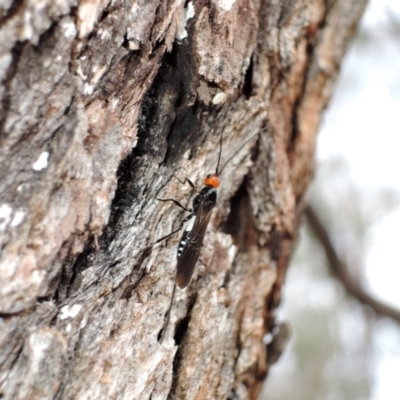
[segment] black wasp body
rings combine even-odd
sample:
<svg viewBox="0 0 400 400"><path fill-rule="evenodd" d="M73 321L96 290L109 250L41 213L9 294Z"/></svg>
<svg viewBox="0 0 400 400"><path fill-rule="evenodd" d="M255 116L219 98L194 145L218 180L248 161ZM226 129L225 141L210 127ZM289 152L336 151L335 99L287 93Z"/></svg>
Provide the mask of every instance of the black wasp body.
<svg viewBox="0 0 400 400"><path fill-rule="evenodd" d="M217 199L217 189L220 185L220 181L219 177L223 170L226 166L248 142L258 135L258 133L249 138L228 160L219 171L219 166L221 158L222 148L222 136L221 134L220 148L217 167L215 173L207 175L204 181L205 186L198 192L193 183L188 179L184 180L198 193L193 201L193 209L188 209L176 200L172 199L157 199L163 201L171 201L186 211L190 213L181 223L178 229L153 243L153 245L161 241L166 239L182 229L186 223L185 229L180 240L177 252L177 258L176 277L171 299L170 306L167 313L165 326L162 334L161 341L162 341L168 326L170 314L173 303L177 284L182 290L188 285L199 257L206 231L211 217L212 211L216 205Z"/></svg>
<svg viewBox="0 0 400 400"><path fill-rule="evenodd" d="M212 211L216 204L217 198L217 192L215 188L211 186L205 186L193 200L193 211L190 216L190 218L180 240L177 253L177 261L176 282L181 289L187 286L193 273L194 268L198 260L206 231L211 215Z"/></svg>

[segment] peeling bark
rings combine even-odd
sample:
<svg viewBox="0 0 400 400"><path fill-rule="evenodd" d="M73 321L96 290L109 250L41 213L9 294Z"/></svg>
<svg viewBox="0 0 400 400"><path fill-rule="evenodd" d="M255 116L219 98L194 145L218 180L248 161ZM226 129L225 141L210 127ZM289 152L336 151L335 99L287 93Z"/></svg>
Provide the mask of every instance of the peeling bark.
<svg viewBox="0 0 400 400"><path fill-rule="evenodd" d="M365 1L305 1L223 0L115 1L72 0L59 2L4 1L0 9L0 133L0 397L4 399L79 399L83 398L154 399L256 399L270 364L262 336L271 331L285 273L294 246L305 192L313 174L315 141L321 114L329 99L343 55L365 5ZM158 202L155 197L172 198L190 206L194 190L178 181L188 177L200 187L205 175L216 170L219 138L223 133L223 160L227 160L244 141L258 130L260 138L244 148L224 170L218 199L193 278L187 289L178 291L164 341L159 341L172 292L178 235L149 249L148 244L176 229L185 214L171 203Z"/></svg>

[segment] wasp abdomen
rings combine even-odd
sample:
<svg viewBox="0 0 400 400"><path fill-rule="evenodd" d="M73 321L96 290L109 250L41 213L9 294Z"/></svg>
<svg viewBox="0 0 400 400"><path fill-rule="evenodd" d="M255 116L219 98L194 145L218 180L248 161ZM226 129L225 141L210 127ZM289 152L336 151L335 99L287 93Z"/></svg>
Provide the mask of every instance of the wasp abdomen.
<svg viewBox="0 0 400 400"><path fill-rule="evenodd" d="M191 230L192 230L195 218L195 216L193 216L189 221L188 225L183 233L181 238L179 244L177 252L177 258L179 258L182 254L182 253L188 242L190 235Z"/></svg>

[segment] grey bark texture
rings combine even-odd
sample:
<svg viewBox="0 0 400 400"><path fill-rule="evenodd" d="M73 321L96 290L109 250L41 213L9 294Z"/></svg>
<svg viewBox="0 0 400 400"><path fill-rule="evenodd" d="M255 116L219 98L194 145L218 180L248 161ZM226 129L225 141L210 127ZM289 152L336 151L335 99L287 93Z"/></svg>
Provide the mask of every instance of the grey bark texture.
<svg viewBox="0 0 400 400"><path fill-rule="evenodd" d="M313 174L315 140L322 112L330 97L341 59L365 6L365 0L324 0L194 0L122 1L92 0L39 1L3 0L0 6L0 160L0 399L255 399L269 368L269 355L262 336L274 329L274 311L279 302L282 283L294 245L303 205L302 199ZM156 197L173 198L190 207L194 194L190 186L178 181L189 177L200 189L204 176L215 171L221 132L223 136L223 163L252 133L261 132L223 171L217 206L211 219L198 263L188 289L178 291L164 341L160 342L172 291L179 234L150 248L148 244L177 228L185 213L171 202L157 202Z"/></svg>

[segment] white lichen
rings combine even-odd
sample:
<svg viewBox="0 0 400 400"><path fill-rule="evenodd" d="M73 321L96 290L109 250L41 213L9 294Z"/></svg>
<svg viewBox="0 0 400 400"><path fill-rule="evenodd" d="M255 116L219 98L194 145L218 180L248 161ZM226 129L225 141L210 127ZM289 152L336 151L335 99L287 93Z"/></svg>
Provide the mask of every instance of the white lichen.
<svg viewBox="0 0 400 400"><path fill-rule="evenodd" d="M69 38L70 37L75 37L77 34L77 29L75 23L71 21L67 21L69 22L64 22L62 25L63 30L64 28L64 33L65 37Z"/></svg>
<svg viewBox="0 0 400 400"><path fill-rule="evenodd" d="M75 318L78 314L82 308L82 305L76 304L72 306L67 305L63 307L60 311L60 313L59 318L62 320L69 318Z"/></svg>
<svg viewBox="0 0 400 400"><path fill-rule="evenodd" d="M90 83L85 83L83 89L83 94L86 95L91 95L93 93L94 89L93 85L89 84Z"/></svg>
<svg viewBox="0 0 400 400"><path fill-rule="evenodd" d="M33 170L38 171L40 171L48 167L49 152L45 151L41 153L36 162L32 165Z"/></svg>
<svg viewBox="0 0 400 400"><path fill-rule="evenodd" d="M194 6L192 2L189 2L187 6L181 16L180 22L176 33L176 39L178 40L182 40L188 36L188 34L186 28L187 21L195 16L195 11Z"/></svg>
<svg viewBox="0 0 400 400"><path fill-rule="evenodd" d="M225 11L229 11L232 7L236 0L215 0L216 5L221 9L222 9Z"/></svg>
<svg viewBox="0 0 400 400"><path fill-rule="evenodd" d="M25 212L18 210L20 211L16 211L10 225L11 227L15 227L19 225L20 225L23 220L25 216Z"/></svg>
<svg viewBox="0 0 400 400"><path fill-rule="evenodd" d="M0 206L0 230L2 230L4 231L7 227L11 220L12 211L13 211L10 205L6 204L4 204Z"/></svg>
<svg viewBox="0 0 400 400"><path fill-rule="evenodd" d="M77 75L80 76L83 81L85 81L87 79L87 75L85 74L84 73L80 64L79 64L77 69L76 70Z"/></svg>
<svg viewBox="0 0 400 400"><path fill-rule="evenodd" d="M223 104L225 103L227 99L227 95L223 92L220 92L216 94L212 100L212 103L215 105Z"/></svg>

